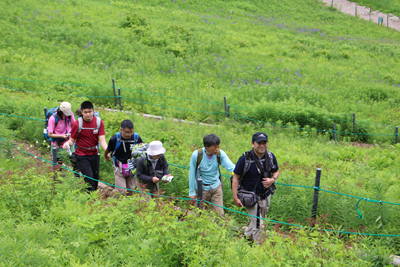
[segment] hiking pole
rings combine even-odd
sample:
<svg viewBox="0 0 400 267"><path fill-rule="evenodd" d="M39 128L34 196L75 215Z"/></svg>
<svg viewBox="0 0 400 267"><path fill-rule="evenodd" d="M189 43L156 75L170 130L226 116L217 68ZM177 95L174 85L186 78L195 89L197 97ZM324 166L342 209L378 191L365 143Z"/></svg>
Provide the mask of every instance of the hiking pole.
<svg viewBox="0 0 400 267"><path fill-rule="evenodd" d="M320 185L321 169L319 168L317 168L316 173L315 183L314 190L313 202L312 211L312 218L314 219L316 218L318 203L319 189Z"/></svg>
<svg viewBox="0 0 400 267"><path fill-rule="evenodd" d="M203 197L203 182L200 169L200 166L198 167L199 171L199 179L195 180L197 181L197 207L201 209L202 209L203 205L202 201Z"/></svg>
<svg viewBox="0 0 400 267"><path fill-rule="evenodd" d="M53 146L52 150L53 160L53 164L52 162L53 166L54 176L53 180L55 181L56 179L56 165L58 164L57 159L57 148Z"/></svg>

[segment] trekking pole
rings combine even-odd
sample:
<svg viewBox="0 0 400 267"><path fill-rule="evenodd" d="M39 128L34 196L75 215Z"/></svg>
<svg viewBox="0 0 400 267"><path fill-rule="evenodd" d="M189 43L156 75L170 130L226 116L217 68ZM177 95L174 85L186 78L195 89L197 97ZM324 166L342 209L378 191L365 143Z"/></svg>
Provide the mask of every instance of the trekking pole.
<svg viewBox="0 0 400 267"><path fill-rule="evenodd" d="M316 169L316 174L314 190L313 202L312 211L312 218L314 219L316 218L318 203L319 189L320 185L321 169L319 168Z"/></svg>
<svg viewBox="0 0 400 267"><path fill-rule="evenodd" d="M197 178L197 207L201 209L202 209L203 205L202 201L203 197L203 182L200 170L200 165L198 168L200 173L199 178L198 180Z"/></svg>
<svg viewBox="0 0 400 267"><path fill-rule="evenodd" d="M52 162L53 166L54 175L53 179L55 182L56 178L56 165L58 164L57 159L57 148L53 146L52 150L53 160L53 164Z"/></svg>

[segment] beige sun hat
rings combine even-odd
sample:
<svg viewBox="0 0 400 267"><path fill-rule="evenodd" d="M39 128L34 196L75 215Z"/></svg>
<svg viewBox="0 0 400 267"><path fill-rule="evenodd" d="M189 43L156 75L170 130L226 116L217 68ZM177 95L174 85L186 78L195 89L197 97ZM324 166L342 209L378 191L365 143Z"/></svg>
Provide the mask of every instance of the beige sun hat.
<svg viewBox="0 0 400 267"><path fill-rule="evenodd" d="M73 115L73 113L71 109L71 104L68 102L62 102L60 105L60 109L64 114L65 116L69 116Z"/></svg>
<svg viewBox="0 0 400 267"><path fill-rule="evenodd" d="M149 143L149 147L146 152L147 152L148 155L153 156L164 154L166 150L163 147L162 142L160 141L153 141Z"/></svg>

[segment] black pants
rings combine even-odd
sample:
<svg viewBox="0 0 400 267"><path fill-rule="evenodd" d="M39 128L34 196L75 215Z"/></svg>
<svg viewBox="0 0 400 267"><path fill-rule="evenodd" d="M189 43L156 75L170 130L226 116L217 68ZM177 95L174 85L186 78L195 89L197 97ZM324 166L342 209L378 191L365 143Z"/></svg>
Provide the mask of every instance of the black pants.
<svg viewBox="0 0 400 267"><path fill-rule="evenodd" d="M98 181L99 177L99 166L100 156L96 154L95 155L85 156L75 155L76 160L78 169L83 175L94 178L95 180L85 177L84 176L84 180L88 185L88 191L93 191L97 190L98 185Z"/></svg>

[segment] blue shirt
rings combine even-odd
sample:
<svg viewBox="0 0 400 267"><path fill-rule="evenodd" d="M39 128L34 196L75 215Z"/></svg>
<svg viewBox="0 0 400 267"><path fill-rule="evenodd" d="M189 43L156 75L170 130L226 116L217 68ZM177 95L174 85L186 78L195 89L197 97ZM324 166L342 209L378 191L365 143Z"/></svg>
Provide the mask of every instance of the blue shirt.
<svg viewBox="0 0 400 267"><path fill-rule="evenodd" d="M208 159L206 153L204 146L203 149L203 156L200 166L203 182L203 184L207 184L211 186L204 186L204 190L209 190L214 189L218 186L220 182L219 177L219 167L218 162L217 155L212 156L211 160ZM192 153L190 162L189 179L189 196L196 196L197 184L196 179L199 178L199 171L196 169L198 153L198 149ZM221 166L228 170L230 172L234 171L235 166L224 151L220 149L220 158Z"/></svg>

